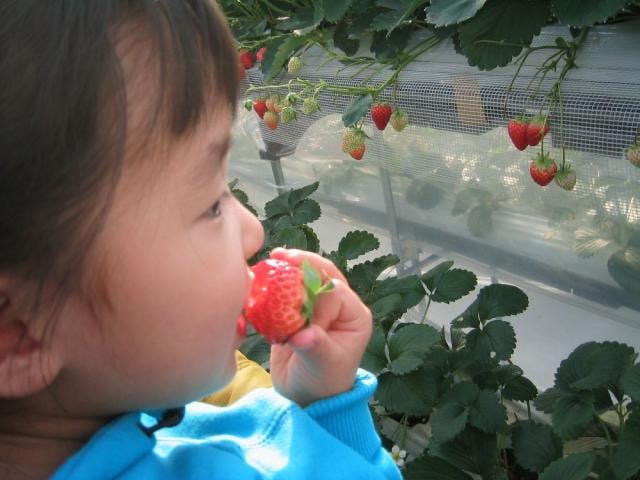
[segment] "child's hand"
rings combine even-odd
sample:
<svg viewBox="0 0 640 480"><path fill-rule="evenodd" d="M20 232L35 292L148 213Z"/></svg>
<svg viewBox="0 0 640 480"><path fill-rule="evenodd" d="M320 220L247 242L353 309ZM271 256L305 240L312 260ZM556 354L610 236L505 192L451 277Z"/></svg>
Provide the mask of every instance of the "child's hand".
<svg viewBox="0 0 640 480"><path fill-rule="evenodd" d="M300 265L303 259L308 260L326 280L331 279L334 284L334 290L319 295L315 308L311 326L302 330L289 338L285 345L273 345L271 353L271 373L275 388L283 395L301 405L305 406L314 401L348 391L353 387L356 371L370 338L372 330L371 314L368 308L350 288L344 276L332 262L316 254L298 250L275 249L271 254L272 258L286 260L293 264Z"/></svg>

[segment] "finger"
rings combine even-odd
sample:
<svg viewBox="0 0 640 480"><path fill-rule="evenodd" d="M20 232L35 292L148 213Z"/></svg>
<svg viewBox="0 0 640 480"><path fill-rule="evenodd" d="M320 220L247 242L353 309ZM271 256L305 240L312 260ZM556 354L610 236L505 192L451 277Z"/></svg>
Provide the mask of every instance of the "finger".
<svg viewBox="0 0 640 480"><path fill-rule="evenodd" d="M320 295L317 300L312 321L325 329L329 329L335 331L351 331L364 329L365 332L372 330L371 312L354 291L350 289L346 283L339 279L332 279L334 286L333 290L329 293Z"/></svg>
<svg viewBox="0 0 640 480"><path fill-rule="evenodd" d="M304 259L308 260L316 270L328 278L336 278L346 283L348 283L344 275L335 265L332 261L314 253L301 250L293 249L276 248L270 253L270 257L276 259L285 260L295 265L300 265Z"/></svg>

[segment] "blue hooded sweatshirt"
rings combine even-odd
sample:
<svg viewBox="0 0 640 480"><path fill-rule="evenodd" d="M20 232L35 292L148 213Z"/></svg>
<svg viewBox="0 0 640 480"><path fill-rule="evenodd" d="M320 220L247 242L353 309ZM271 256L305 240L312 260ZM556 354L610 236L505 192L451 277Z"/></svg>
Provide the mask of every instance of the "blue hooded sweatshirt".
<svg viewBox="0 0 640 480"><path fill-rule="evenodd" d="M313 403L304 409L275 392L272 388L255 390L231 406L219 407L197 402L187 405L183 417L179 414L174 426L160 429L158 419L166 412L130 413L116 419L97 432L83 448L67 460L53 475L53 480L74 479L201 479L205 480L292 479L301 480L328 479L399 480L401 476L392 458L381 446L380 439L375 430L367 402L376 388L376 376L359 369L354 387L351 391Z"/></svg>

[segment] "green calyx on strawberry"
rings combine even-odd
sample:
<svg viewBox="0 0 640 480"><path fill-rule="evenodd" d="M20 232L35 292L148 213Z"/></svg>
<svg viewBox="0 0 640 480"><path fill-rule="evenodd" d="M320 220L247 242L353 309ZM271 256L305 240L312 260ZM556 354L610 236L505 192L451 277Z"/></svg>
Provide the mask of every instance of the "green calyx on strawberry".
<svg viewBox="0 0 640 480"><path fill-rule="evenodd" d="M253 108L257 115L262 119L264 118L265 113L267 110L266 101L263 99L260 99L253 101Z"/></svg>
<svg viewBox="0 0 640 480"><path fill-rule="evenodd" d="M390 122L394 130L400 132L407 126L408 122L408 116L406 112L402 110L396 110L391 114Z"/></svg>
<svg viewBox="0 0 640 480"><path fill-rule="evenodd" d="M292 56L289 60L287 66L287 70L290 75L294 75L300 71L302 69L304 65L300 57L296 56Z"/></svg>
<svg viewBox="0 0 640 480"><path fill-rule="evenodd" d="M510 120L508 124L508 134L511 140L514 145L518 150L522 151L527 148L528 144L527 135L528 125L529 123L527 118L521 117L517 117Z"/></svg>
<svg viewBox="0 0 640 480"><path fill-rule="evenodd" d="M539 153L530 164L530 174L533 180L538 184L542 186L548 185L554 178L558 170L556 162L550 157L548 153L543 154Z"/></svg>
<svg viewBox="0 0 640 480"><path fill-rule="evenodd" d="M577 178L576 173L569 163L564 164L566 165L561 165L556 174L554 178L555 183L563 189L568 191L572 190L575 186Z"/></svg>
<svg viewBox="0 0 640 480"><path fill-rule="evenodd" d="M320 110L320 106L318 102L315 98L306 98L303 103L302 108L302 112L307 115L311 115L315 113Z"/></svg>
<svg viewBox="0 0 640 480"><path fill-rule="evenodd" d="M542 116L538 116L530 120L527 126L526 134L527 144L530 146L537 146L544 137L549 132L550 128L547 122L547 117Z"/></svg>
<svg viewBox="0 0 640 480"><path fill-rule="evenodd" d="M636 142L631 146L627 150L626 155L629 162L635 166L640 168L640 143Z"/></svg>
<svg viewBox="0 0 640 480"><path fill-rule="evenodd" d="M245 303L244 310L244 318L270 343L284 343L290 337L311 323L318 296L333 289L333 285L331 281L323 283L319 273L305 259L299 267L283 260L269 258L259 262L251 268L254 278L249 296Z"/></svg>
<svg viewBox="0 0 640 480"><path fill-rule="evenodd" d="M344 130L342 141L342 149L344 152L349 154L353 157L354 153L361 158L355 158L357 159L361 159L364 152L363 148L365 140L367 137L364 131L357 127L349 127Z"/></svg>
<svg viewBox="0 0 640 480"><path fill-rule="evenodd" d="M285 106L280 114L280 119L282 124L287 124L297 119L297 113L294 108L290 106Z"/></svg>
<svg viewBox="0 0 640 480"><path fill-rule="evenodd" d="M392 114L392 109L388 104L384 103L375 103L371 108L371 117L378 130L384 130L389 122Z"/></svg>

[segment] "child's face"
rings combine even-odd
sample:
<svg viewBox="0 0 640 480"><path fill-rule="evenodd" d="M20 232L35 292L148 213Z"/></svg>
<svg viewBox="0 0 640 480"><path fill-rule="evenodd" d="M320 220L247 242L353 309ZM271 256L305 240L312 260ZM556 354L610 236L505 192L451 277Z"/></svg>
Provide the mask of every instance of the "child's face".
<svg viewBox="0 0 640 480"><path fill-rule="evenodd" d="M235 372L234 353L242 339L238 332L238 320L250 282L247 260L259 249L263 241L262 224L229 193L226 175L227 151L232 121L229 111L221 111L203 123L194 134L185 136L168 151L154 151L154 161L127 159L123 173L91 263L91 271L102 283L109 299L108 306L99 301L89 304L79 296L72 298L54 332L63 360L63 372L54 386L56 395L68 409L109 414L131 409L175 406L221 388L231 380Z"/></svg>

